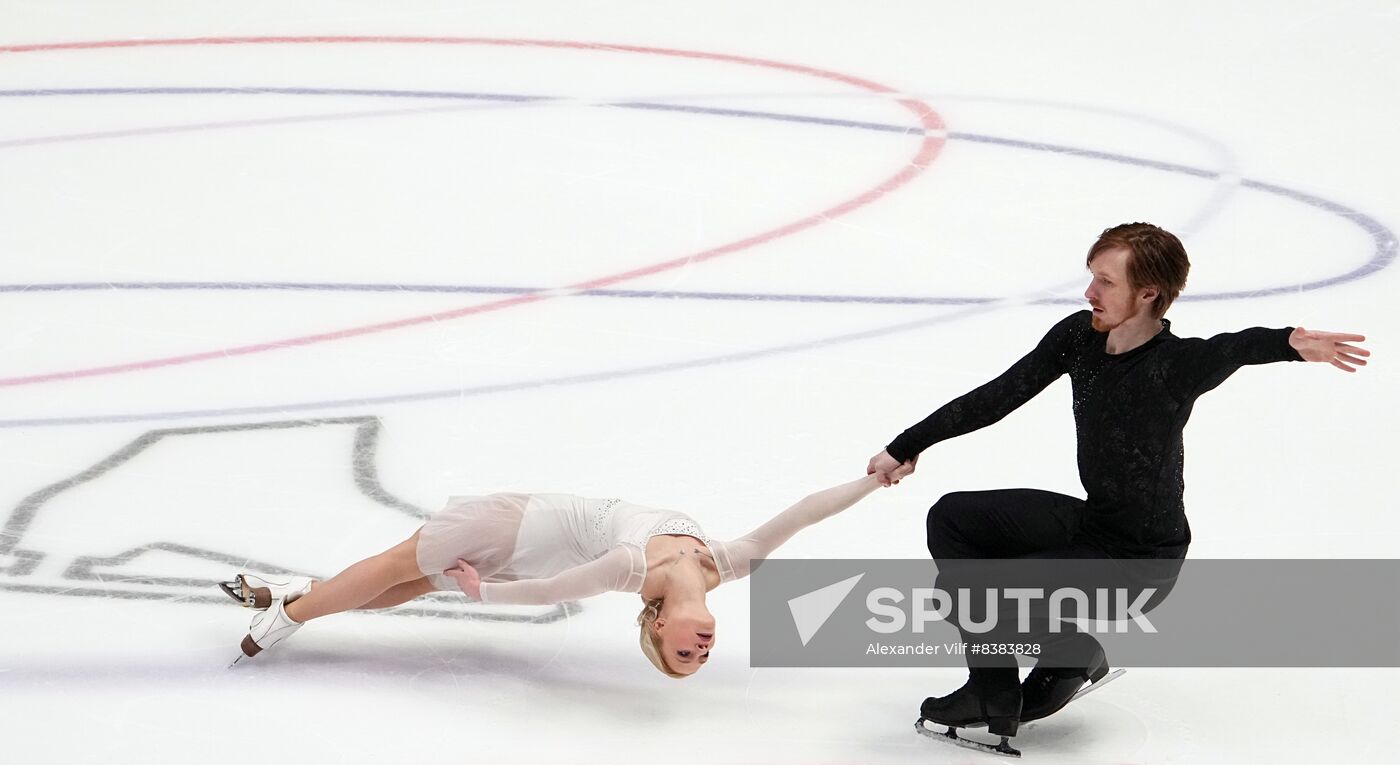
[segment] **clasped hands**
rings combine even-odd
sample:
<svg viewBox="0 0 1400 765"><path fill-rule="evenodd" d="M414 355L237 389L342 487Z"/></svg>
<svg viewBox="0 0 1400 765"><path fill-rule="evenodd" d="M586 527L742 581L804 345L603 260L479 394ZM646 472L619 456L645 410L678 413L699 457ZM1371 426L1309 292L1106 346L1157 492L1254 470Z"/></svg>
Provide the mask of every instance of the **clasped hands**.
<svg viewBox="0 0 1400 765"><path fill-rule="evenodd" d="M872 457L867 466L867 475L875 475L883 487L888 487L899 482L903 478L914 472L918 459L917 455L909 461L901 463L886 451L882 452Z"/></svg>

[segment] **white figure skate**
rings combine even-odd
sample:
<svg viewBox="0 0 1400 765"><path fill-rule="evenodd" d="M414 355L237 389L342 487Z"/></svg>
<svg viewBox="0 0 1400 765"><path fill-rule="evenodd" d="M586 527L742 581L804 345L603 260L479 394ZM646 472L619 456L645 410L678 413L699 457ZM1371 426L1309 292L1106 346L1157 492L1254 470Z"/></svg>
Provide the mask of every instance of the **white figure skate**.
<svg viewBox="0 0 1400 765"><path fill-rule="evenodd" d="M243 640L240 646L243 655L234 660L234 664L246 657L251 658L287 638L303 625L293 620L286 615L284 599L276 599L271 606L255 615L250 625L249 632Z"/></svg>
<svg viewBox="0 0 1400 765"><path fill-rule="evenodd" d="M257 610L265 610L270 607L273 601L281 599L289 603L309 592L313 581L310 577L287 575L261 575L239 573L231 581L219 583L219 587L231 598L245 606Z"/></svg>

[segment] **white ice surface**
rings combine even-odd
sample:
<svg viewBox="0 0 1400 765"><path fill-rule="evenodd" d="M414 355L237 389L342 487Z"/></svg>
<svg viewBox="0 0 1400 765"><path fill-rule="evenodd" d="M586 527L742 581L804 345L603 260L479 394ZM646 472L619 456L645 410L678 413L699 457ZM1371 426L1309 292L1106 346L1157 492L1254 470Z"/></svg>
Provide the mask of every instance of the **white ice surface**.
<svg viewBox="0 0 1400 765"><path fill-rule="evenodd" d="M714 662L683 684L662 678L636 654L633 596L599 596L570 618L546 624L474 621L451 599L427 604L437 615L350 614L315 623L275 651L228 671L248 616L207 587L126 583L121 575L212 580L245 558L327 574L412 533L412 508L435 509L449 494L559 490L687 510L719 537L739 533L809 491L850 479L899 429L1004 368L1074 305L1029 302L1080 294L1083 250L1104 226L1147 219L1181 232L1194 259L1188 295L1297 286L1355 270L1378 246L1355 220L1249 184L1262 182L1337 203L1395 228L1400 9L1394 2L1121 4L1081 2L987 8L965 3L542 2L58 3L11 0L0 5L0 47L101 40L350 35L549 40L709 52L812 67L882 84L895 96L789 69L622 49L464 44L170 45L0 52L0 91L88 88L317 88L521 94L555 99L536 103L289 94L0 96L0 283L263 282L561 288L719 249L840 207L910 167L920 136L837 125L605 106L639 101L918 128L906 98L932 106L951 136L924 172L855 210L723 255L607 285L611 289L778 295L999 299L991 304L893 304L546 295L528 304L487 293L99 289L0 293L0 518L36 510L18 548L44 553L30 572L0 554L0 763L488 762L909 763L989 761L910 732L918 701L959 685L960 670L756 669L748 667L748 584L711 596L720 627ZM1188 435L1187 499L1198 557L1397 557L1395 313L1396 269L1321 289L1177 304L1170 315L1179 336L1285 324L1368 333L1376 363L1353 377L1316 364L1246 369L1198 403ZM1016 740L1034 763L1383 762L1396 737L1395 669L1138 669ZM943 491L1019 485L1078 493L1066 382L995 427L929 450L913 478L792 541L785 557L921 557L923 510ZM231 350L438 313L441 320L345 339L230 356ZM986 143L994 137L1202 169L1206 178L1095 156ZM62 379L28 378L205 353L210 360ZM375 417L381 428L355 483L355 443ZM340 423L243 431L228 426L356 417ZM72 563L138 550L137 559L94 564L77 580ZM123 450L127 458L85 481L71 480Z"/></svg>

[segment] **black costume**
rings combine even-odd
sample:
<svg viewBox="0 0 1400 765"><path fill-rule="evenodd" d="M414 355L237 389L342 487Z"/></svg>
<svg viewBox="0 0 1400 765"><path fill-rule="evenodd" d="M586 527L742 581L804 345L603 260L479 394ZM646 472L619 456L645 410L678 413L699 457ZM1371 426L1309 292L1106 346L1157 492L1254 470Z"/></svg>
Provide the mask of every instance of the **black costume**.
<svg viewBox="0 0 1400 765"><path fill-rule="evenodd" d="M946 404L888 444L887 452L902 464L931 445L996 423L1066 373L1071 377L1080 477L1088 499L1029 489L952 493L932 506L927 519L928 549L938 563L940 588L951 593L959 587L1009 586L969 559L1100 559L1105 568L1090 577L1108 587L1157 591L1147 608L1157 605L1171 589L1191 539L1183 502L1183 430L1197 397L1216 387L1243 365L1303 360L1289 344L1290 329L1253 328L1206 339L1174 337L1165 318L1160 333L1124 354L1106 352L1107 333L1093 330L1090 311L1079 311L1058 322L1033 350L996 379ZM1028 636L1000 630L984 634L962 633L967 642L1040 642L1044 647L1036 668L1019 691L1014 656L969 654L970 684L948 697L926 700L920 714L939 723L962 725L974 720L988 721L991 732L1014 736L1018 720L1034 719L1059 709L1084 680L1099 680L1108 664L1098 641L1073 629L1051 635L1045 614L1037 614ZM1046 563L1043 576L1034 574L1017 586L1083 585L1083 580L1055 582L1065 568Z"/></svg>
<svg viewBox="0 0 1400 765"><path fill-rule="evenodd" d="M1044 492L985 492L976 498L977 512L962 515L991 533L967 533L965 540L929 538L933 557L1012 558L1076 547L1089 554L1062 557L1183 558L1191 538L1183 503L1183 431L1196 398L1219 385L1241 366L1302 359L1287 341L1292 330L1255 328L1205 339L1174 337L1167 319L1158 335L1124 354L1106 353L1107 334L1092 329L1090 311L1079 311L1058 322L1031 352L996 379L946 404L892 441L886 451L900 462L908 461L935 443L991 425L1035 396L1060 376L1068 373L1072 384L1079 470L1087 501ZM1053 510L1058 520L1072 526L1059 535L1044 535L1043 523L995 522L996 507L1014 516L1017 510Z"/></svg>

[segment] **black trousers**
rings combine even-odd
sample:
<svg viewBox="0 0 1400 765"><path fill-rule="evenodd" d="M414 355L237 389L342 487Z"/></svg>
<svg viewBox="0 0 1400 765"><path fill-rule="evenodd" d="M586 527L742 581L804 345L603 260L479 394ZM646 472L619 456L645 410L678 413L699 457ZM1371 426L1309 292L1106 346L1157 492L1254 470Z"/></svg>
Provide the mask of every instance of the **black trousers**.
<svg viewBox="0 0 1400 765"><path fill-rule="evenodd" d="M1143 613L1161 602L1174 584L1180 565L1180 560L1116 560L1099 547L1077 535L1086 507L1084 500L1034 488L949 493L930 508L926 524L928 549L939 567L938 588L954 596L954 614L971 613L983 629L954 618L965 642L992 646L1009 643L1038 645L1040 653L1030 654L1042 668L1085 668L1102 649L1096 639L1070 622L1053 618L1046 598L1032 602L1028 632L1016 630L1018 611L1011 601L1000 600L997 628L985 631L987 603L984 593L990 587L1002 592L1011 587L1038 589L1046 593L1068 587L1085 592L1126 590L1129 603L1150 586L1155 592L1142 608ZM967 654L970 669L1015 670L1015 656L997 651ZM1124 614L1095 611L1075 616L1102 619L1122 618ZM956 593L965 590L970 600L964 612ZM1110 608L1119 604L1113 597Z"/></svg>
<svg viewBox="0 0 1400 765"><path fill-rule="evenodd" d="M1076 558L1087 559L1111 557L1092 545L1075 540L1085 506L1085 501L1070 496L1034 489L1005 489L1000 490L952 493L944 496L930 508L926 522L928 550L936 561L956 559Z"/></svg>

